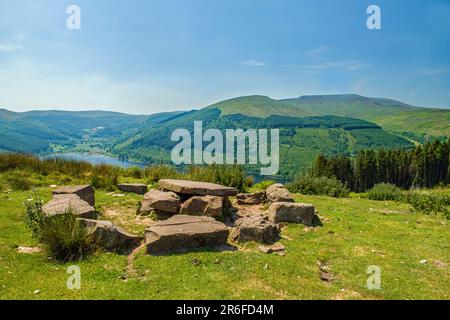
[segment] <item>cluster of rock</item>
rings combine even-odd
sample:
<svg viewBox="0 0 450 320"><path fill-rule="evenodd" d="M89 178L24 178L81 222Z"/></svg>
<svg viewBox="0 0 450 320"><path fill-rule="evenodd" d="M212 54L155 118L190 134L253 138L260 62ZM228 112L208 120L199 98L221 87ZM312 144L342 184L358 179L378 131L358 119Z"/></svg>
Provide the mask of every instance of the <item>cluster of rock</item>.
<svg viewBox="0 0 450 320"><path fill-rule="evenodd" d="M165 179L159 181L159 190L147 190L146 185L121 185L120 189L125 192L144 194L138 213L145 215L155 213L160 220L148 226L143 237L130 234L108 221L96 220L94 189L90 186L64 187L53 191L53 199L44 206L43 210L49 217L70 211L77 216L79 221L88 229L96 244L108 251L126 252L140 244L144 238L148 254L158 254L170 251L206 247L226 246L229 238L234 242L254 241L264 244L273 244L280 239L280 222L301 223L311 227L315 212L314 205L296 203L287 189L281 184L272 185L264 192L249 194L238 194L236 189L211 183ZM261 212L240 216L239 210L233 207L229 197L236 197L236 204L243 207L270 204L267 214ZM238 212L231 227L220 221L233 212ZM264 247L264 252L276 252L280 248Z"/></svg>
<svg viewBox="0 0 450 320"><path fill-rule="evenodd" d="M112 222L108 221L97 220L97 213L94 207L95 203L95 193L93 187L89 185L83 185L79 186L68 186L59 188L53 191L53 198L43 206L42 210L46 217L50 219L58 215L65 214L73 214L77 217L77 221L85 227L96 245L108 251L122 253L126 253L140 244L143 238L129 233L113 224Z"/></svg>

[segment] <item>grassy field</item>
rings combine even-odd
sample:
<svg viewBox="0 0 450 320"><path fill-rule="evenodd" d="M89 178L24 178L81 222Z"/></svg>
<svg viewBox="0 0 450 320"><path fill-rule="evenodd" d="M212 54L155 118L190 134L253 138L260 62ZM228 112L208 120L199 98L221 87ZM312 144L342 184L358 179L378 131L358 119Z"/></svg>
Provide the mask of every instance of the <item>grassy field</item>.
<svg viewBox="0 0 450 320"><path fill-rule="evenodd" d="M256 244L247 244L236 251L200 251L162 256L147 256L142 249L134 257L98 252L86 261L76 263L81 268L82 290L69 290L66 286L68 267L74 263L60 264L48 259L44 253L27 254L18 252L19 245L33 247L38 245L23 224L23 201L31 196L32 191L16 191L9 193L3 191L0 195L0 299L450 299L450 223L442 217L410 213L409 205L399 203L371 201L357 198L337 199L324 197L296 195L296 201L312 203L317 206L324 226L311 230L301 225L290 224L284 227L281 242L286 246L286 256L266 255L258 251ZM142 232L149 221L137 218L135 214L136 204L140 197L133 195L118 197L105 191L97 191L97 208L105 219L110 219L132 232ZM367 268L374 264L381 268L381 290L371 290L366 289ZM318 262L327 265L334 278L332 282L320 281ZM36 193L46 200L50 198L51 188L39 188Z"/></svg>

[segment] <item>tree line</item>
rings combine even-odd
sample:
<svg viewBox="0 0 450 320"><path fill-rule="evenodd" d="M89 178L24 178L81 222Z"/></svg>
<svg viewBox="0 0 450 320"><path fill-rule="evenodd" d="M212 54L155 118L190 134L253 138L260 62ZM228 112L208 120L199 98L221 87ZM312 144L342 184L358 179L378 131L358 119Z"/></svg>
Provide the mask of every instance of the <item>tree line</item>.
<svg viewBox="0 0 450 320"><path fill-rule="evenodd" d="M363 192L382 182L392 184L404 189L408 189L412 187L418 187L431 188L439 184L446 184L450 183L450 170L449 166L450 150L450 139L445 142L438 140L418 146L411 150L367 150L360 152L357 156L352 158L342 155L328 158L322 154L318 156L311 170L311 175L318 177L323 176L336 178L347 185L352 190L358 192Z"/></svg>

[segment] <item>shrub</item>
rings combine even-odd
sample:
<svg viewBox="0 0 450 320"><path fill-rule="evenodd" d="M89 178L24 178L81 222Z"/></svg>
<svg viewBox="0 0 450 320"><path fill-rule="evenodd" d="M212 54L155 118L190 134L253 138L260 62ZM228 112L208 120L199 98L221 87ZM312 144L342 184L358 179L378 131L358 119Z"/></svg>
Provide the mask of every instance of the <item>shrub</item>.
<svg viewBox="0 0 450 320"><path fill-rule="evenodd" d="M287 186L290 192L303 194L308 195L323 195L333 197L348 197L350 192L346 185L334 178L322 177L318 177L304 176L298 178L292 183Z"/></svg>
<svg viewBox="0 0 450 320"><path fill-rule="evenodd" d="M450 219L450 213L447 208L448 204L448 197L423 191L417 190L413 190L408 192L406 197L407 203L411 205L414 211L419 212L426 214L437 214L441 213L445 215L447 219Z"/></svg>
<svg viewBox="0 0 450 320"><path fill-rule="evenodd" d="M397 201L401 200L403 197L403 191L399 188L391 184L385 183L376 184L373 188L368 191L366 197L371 200L384 201L390 200Z"/></svg>
<svg viewBox="0 0 450 320"><path fill-rule="evenodd" d="M42 211L43 201L35 194L33 197L25 201L24 204L26 208L24 218L27 228L31 230L33 234L33 236L38 237L39 227L44 219L44 215Z"/></svg>
<svg viewBox="0 0 450 320"><path fill-rule="evenodd" d="M257 189L265 190L270 186L274 184L276 184L276 182L272 180L265 180L255 184L253 187Z"/></svg>
<svg viewBox="0 0 450 320"><path fill-rule="evenodd" d="M43 219L38 228L38 234L40 242L44 245L49 255L59 261L63 262L80 260L87 257L92 250L93 246L92 238L87 231L77 220L75 215L69 210L67 212Z"/></svg>

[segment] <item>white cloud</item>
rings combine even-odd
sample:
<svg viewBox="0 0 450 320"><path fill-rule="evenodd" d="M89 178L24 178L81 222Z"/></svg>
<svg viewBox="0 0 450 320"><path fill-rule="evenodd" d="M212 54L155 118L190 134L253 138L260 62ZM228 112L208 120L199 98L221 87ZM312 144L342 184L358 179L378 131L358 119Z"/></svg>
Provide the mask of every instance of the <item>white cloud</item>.
<svg viewBox="0 0 450 320"><path fill-rule="evenodd" d="M19 47L8 43L1 43L0 41L0 52L6 52L8 53L16 51Z"/></svg>
<svg viewBox="0 0 450 320"><path fill-rule="evenodd" d="M256 67L260 67L265 66L265 63L261 61L257 60L248 60L241 63L246 66Z"/></svg>
<svg viewBox="0 0 450 320"><path fill-rule="evenodd" d="M323 57L323 53L327 51L332 48L329 46L320 46L320 47L310 50L306 51L304 55L305 55L305 57L312 59L319 59Z"/></svg>
<svg viewBox="0 0 450 320"><path fill-rule="evenodd" d="M423 67L417 68L417 74L421 75L422 76L438 76L448 71L449 68L445 66L441 66L437 67Z"/></svg>

